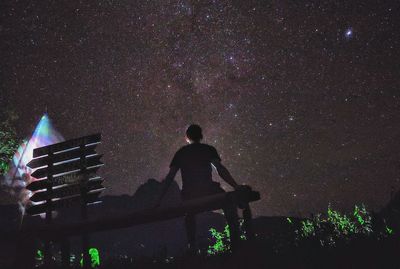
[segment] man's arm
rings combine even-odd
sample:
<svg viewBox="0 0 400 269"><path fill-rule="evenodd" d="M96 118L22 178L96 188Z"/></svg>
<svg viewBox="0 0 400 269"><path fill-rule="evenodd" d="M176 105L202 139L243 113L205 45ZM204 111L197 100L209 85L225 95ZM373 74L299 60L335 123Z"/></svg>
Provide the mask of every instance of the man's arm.
<svg viewBox="0 0 400 269"><path fill-rule="evenodd" d="M169 187L173 181L175 177L177 172L178 172L179 168L172 166L171 166L169 171L167 175L162 181L163 185L164 185L160 196L155 205L155 207L158 207L160 204L163 198L167 192Z"/></svg>
<svg viewBox="0 0 400 269"><path fill-rule="evenodd" d="M216 169L220 177L235 189L239 186L233 178L227 168L221 164L220 160L216 159L212 161L212 164Z"/></svg>

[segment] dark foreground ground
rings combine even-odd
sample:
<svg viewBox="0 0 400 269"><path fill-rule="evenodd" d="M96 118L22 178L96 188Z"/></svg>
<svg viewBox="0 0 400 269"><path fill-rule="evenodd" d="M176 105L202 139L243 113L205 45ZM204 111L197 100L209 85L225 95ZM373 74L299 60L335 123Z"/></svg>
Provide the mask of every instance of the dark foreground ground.
<svg viewBox="0 0 400 269"><path fill-rule="evenodd" d="M301 243L291 244L258 238L252 241L243 241L240 247L236 252L210 256L199 254L193 256L188 254L180 257L165 257L143 258L115 257L102 260L99 268L105 268L109 269L118 268L124 269L143 268L169 268L173 269L178 268L200 269L227 268L297 268L295 269L325 268L400 268L400 240L395 236L390 238L380 239L359 238L355 239L350 242L336 242L336 246L321 246L320 242L303 240ZM61 268L59 265L54 268ZM79 265L74 268L81 268ZM46 268L42 266L38 268Z"/></svg>

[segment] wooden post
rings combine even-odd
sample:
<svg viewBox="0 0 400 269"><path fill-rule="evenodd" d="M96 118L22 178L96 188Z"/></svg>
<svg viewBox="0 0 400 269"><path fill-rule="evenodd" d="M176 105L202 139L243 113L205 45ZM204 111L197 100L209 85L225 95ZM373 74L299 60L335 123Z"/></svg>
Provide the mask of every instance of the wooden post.
<svg viewBox="0 0 400 269"><path fill-rule="evenodd" d="M226 197L227 197L224 208L223 208L226 220L229 226L231 243L231 247L234 252L237 248L240 240L240 233L239 220L237 210L237 204L234 198L234 195L232 195L228 193Z"/></svg>
<svg viewBox="0 0 400 269"><path fill-rule="evenodd" d="M239 220L237 212L237 207L233 203L232 208L232 216L230 217L231 219L229 225L230 230L231 242L232 249L234 252L237 248L240 241L240 229Z"/></svg>
<svg viewBox="0 0 400 269"><path fill-rule="evenodd" d="M52 220L52 198L51 200L52 189L53 183L52 185L53 177L53 152L51 149L48 154L47 165L48 165L47 182L47 186L48 198L46 199L46 203L47 209L45 215L46 224L48 225L51 224ZM44 263L46 267L50 266L52 256L51 253L50 247L51 241L46 239L44 249Z"/></svg>
<svg viewBox="0 0 400 269"><path fill-rule="evenodd" d="M36 238L28 234L20 234L20 238L17 242L16 252L16 257L12 268L25 269L30 269L35 267L35 249L36 251L35 240Z"/></svg>
<svg viewBox="0 0 400 269"><path fill-rule="evenodd" d="M86 202L87 198L87 186L88 178L86 166L85 145L86 144L81 144L80 147L80 160L82 176L83 177L81 183L81 214L82 220L86 220L87 218L87 206ZM90 268L90 265L91 261L89 255L89 234L87 233L83 233L82 236L82 240L83 262L83 268Z"/></svg>
<svg viewBox="0 0 400 269"><path fill-rule="evenodd" d="M63 269L67 269L70 268L70 243L67 237L63 237L65 238L62 238L60 244L61 244L62 266Z"/></svg>
<svg viewBox="0 0 400 269"><path fill-rule="evenodd" d="M252 213L249 204L247 203L243 209L243 213L242 211L244 221L243 225L246 232L248 239L254 239L255 235L254 236L254 231L252 225Z"/></svg>

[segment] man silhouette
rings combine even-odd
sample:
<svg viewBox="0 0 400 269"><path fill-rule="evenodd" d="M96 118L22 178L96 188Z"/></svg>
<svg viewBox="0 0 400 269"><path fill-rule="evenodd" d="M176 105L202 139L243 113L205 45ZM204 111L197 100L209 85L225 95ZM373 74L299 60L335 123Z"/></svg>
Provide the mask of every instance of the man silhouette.
<svg viewBox="0 0 400 269"><path fill-rule="evenodd" d="M214 147L200 142L203 138L201 126L193 124L188 127L186 134L186 140L189 144L179 149L175 154L170 164L170 170L164 180L164 189L157 203L159 205L168 188L173 181L175 176L179 169L181 170L182 182L182 189L181 193L183 201L224 192L219 183L212 180L212 166L216 169L220 177L235 189L240 188L229 172L221 163L221 158ZM226 218L231 231L231 240L232 244L236 244L239 240L238 235L238 219L236 207L232 206L223 209ZM185 217L185 221L189 250L194 251L196 238L196 223L195 216L190 214Z"/></svg>

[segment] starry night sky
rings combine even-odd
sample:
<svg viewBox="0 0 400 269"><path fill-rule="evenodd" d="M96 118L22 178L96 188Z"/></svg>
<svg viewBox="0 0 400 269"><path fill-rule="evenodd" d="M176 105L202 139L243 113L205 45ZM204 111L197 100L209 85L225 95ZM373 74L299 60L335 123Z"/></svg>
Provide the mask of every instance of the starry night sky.
<svg viewBox="0 0 400 269"><path fill-rule="evenodd" d="M46 109L57 130L68 139L98 132L104 134L101 149L106 165L100 173L106 178L107 195L131 194L149 178L163 179L174 152L185 143L184 131L191 122L203 126L205 142L214 145L221 155L223 162L238 182L250 185L261 193L263 200L253 205L257 215L307 214L324 210L329 203L340 209L348 209L356 203L365 202L370 209L379 209L387 202L393 189L400 189L400 68L400 3L396 1L192 1L186 0L122 1L15 1L5 0L0 2L1 108L12 107L20 116L17 128L20 136L28 136Z"/></svg>

